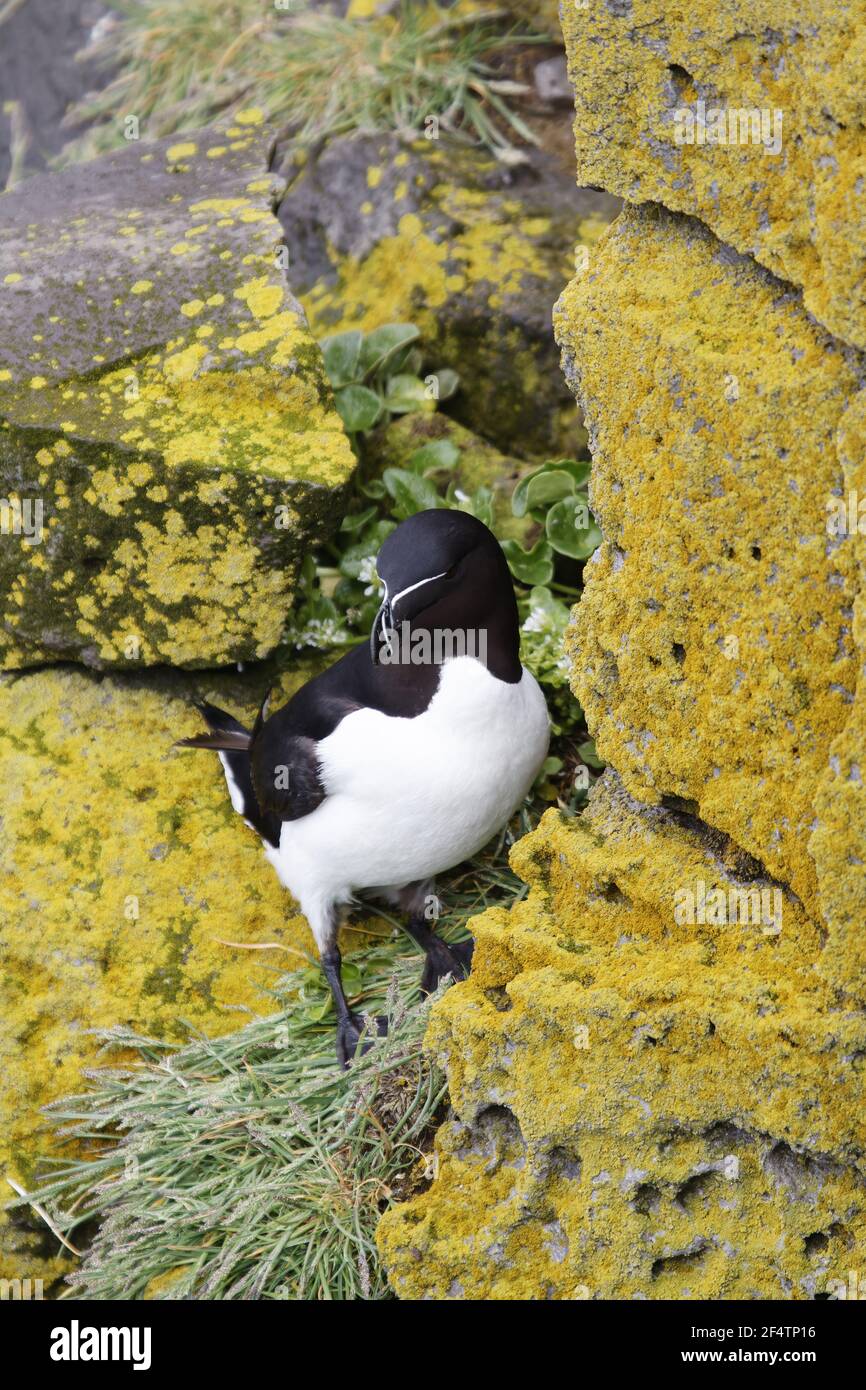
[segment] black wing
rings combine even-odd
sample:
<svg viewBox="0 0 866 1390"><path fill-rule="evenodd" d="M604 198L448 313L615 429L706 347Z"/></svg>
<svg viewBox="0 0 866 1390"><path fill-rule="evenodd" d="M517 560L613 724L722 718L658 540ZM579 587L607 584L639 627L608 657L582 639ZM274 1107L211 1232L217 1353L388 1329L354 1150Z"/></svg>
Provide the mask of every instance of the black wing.
<svg viewBox="0 0 866 1390"><path fill-rule="evenodd" d="M251 760L252 734L231 715L207 702L199 702L197 707L209 726L210 733L180 740L177 746L218 750L240 801L239 811L247 822L269 843L275 847L279 846L281 823L280 818L261 805L253 786Z"/></svg>
<svg viewBox="0 0 866 1390"><path fill-rule="evenodd" d="M271 845L279 845L281 823L310 815L326 797L318 755L318 746L348 714L368 705L390 715L415 716L427 707L439 681L439 669L432 666L382 669L372 663L366 642L352 650L301 688L285 706L268 719L263 718L264 705L250 734L232 717L210 705L199 705L212 733L181 741L184 746L214 748L224 757L243 801L243 815Z"/></svg>
<svg viewBox="0 0 866 1390"><path fill-rule="evenodd" d="M326 797L318 755L318 743L332 732L346 715L361 707L348 679L354 663L343 659L304 686L284 707L267 720L258 719L253 731L250 754L252 783L259 806L282 822L299 819L313 812Z"/></svg>

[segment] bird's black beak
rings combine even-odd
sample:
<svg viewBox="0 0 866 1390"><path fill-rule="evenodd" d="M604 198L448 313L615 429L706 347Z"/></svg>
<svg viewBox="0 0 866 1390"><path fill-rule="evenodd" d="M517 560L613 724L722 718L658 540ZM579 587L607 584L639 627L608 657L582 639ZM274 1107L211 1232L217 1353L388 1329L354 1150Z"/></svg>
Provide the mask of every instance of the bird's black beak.
<svg viewBox="0 0 866 1390"><path fill-rule="evenodd" d="M370 641L371 658L374 665L380 664L380 649L382 644L389 645L391 632L393 627L393 617L390 599L386 596L378 610L371 630Z"/></svg>

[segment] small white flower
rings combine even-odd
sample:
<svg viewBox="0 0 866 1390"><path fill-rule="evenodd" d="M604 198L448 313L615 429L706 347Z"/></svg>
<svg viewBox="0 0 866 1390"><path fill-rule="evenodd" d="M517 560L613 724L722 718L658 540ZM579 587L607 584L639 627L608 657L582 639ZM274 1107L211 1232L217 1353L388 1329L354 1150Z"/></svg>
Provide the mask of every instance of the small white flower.
<svg viewBox="0 0 866 1390"><path fill-rule="evenodd" d="M311 619L305 627L294 634L294 647L299 650L305 647L326 648L345 644L347 637L334 619Z"/></svg>
<svg viewBox="0 0 866 1390"><path fill-rule="evenodd" d="M531 609L522 626L522 630L526 632L542 632L546 630L548 626L548 616L544 609L536 606Z"/></svg>
<svg viewBox="0 0 866 1390"><path fill-rule="evenodd" d="M364 558L360 563L358 576L359 582L366 585L364 592L366 596L370 596L379 590L381 586L376 571L376 556L372 555Z"/></svg>

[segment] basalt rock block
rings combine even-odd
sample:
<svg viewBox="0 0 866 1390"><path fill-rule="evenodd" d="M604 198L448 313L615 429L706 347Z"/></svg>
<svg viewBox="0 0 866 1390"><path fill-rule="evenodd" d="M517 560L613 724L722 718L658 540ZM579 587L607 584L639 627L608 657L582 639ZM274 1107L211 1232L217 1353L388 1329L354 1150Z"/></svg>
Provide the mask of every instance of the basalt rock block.
<svg viewBox="0 0 866 1390"><path fill-rule="evenodd" d="M832 773L834 740L857 741L851 724L863 658L851 618L861 587L854 537L828 534L828 504L848 493L839 440L858 458L858 433L853 424L863 370L861 356L828 334L803 307L801 296L695 222L652 207L625 211L559 302L557 322L565 369L579 397L593 438L592 504L605 541L588 567L570 641L575 687L602 756L617 769L630 793L643 801L677 805L722 831L795 893L814 920L821 920L821 898L812 845L836 834L841 807L836 790L858 800L862 793L848 765ZM866 911L866 876L852 843L847 875L845 921ZM860 928L858 972L847 971L848 987L866 998L866 938Z"/></svg>
<svg viewBox="0 0 866 1390"><path fill-rule="evenodd" d="M202 724L190 701L207 697L251 722L267 682L285 696L312 674L309 666L286 673L193 677L167 672L99 677L68 666L0 677L0 779L5 790L0 841L0 1062L0 1172L27 1186L48 1143L41 1105L81 1089L81 1069L97 1057L98 1042L87 1030L125 1025L150 1037L185 1038L187 1023L212 1036L238 1028L251 1010L262 1015L275 1007L266 991L278 972L314 959L313 937L263 855L258 837L245 827L230 805L222 770L215 754L173 749L174 740L200 731ZM18 1210L0 1233L0 1277L42 1277L47 1283L59 1270L58 1247L41 1222Z"/></svg>
<svg viewBox="0 0 866 1390"><path fill-rule="evenodd" d="M386 1214L379 1227L379 1248L397 1294L407 1299L726 1299L835 1297L866 1234L866 1134L862 1106L866 1018L814 968L830 948L819 925L729 839L679 812L637 803L608 771L581 818L568 820L554 810L513 850L513 863L531 891L513 910L491 909L473 922L477 942L471 978L450 990L432 1012L427 1045L447 1071L453 1114L437 1135L438 1175L430 1190ZM725 902L726 914L681 910L686 885L694 900ZM731 904L764 901L771 909L731 913Z"/></svg>
<svg viewBox="0 0 866 1390"><path fill-rule="evenodd" d="M771 10L760 0L718 0L695 7L672 7L661 0L624 0L620 3L562 6L562 21L576 98L575 131L579 182L601 186L635 204L652 200L698 217L724 241L803 289L806 307L839 338L866 348L866 206L861 189L866 175L866 93L862 77L866 58L866 7L862 1L829 7L820 0L786 3Z"/></svg>
<svg viewBox="0 0 866 1390"><path fill-rule="evenodd" d="M282 229L272 210L282 183L267 171L271 143L257 110L238 113L233 124L127 149L65 172L34 178L0 199L0 486L3 530L0 563L0 640L8 667L70 659L95 667L171 664L192 667L265 657L278 646L302 555L337 523L354 460L303 313L286 280Z"/></svg>
<svg viewBox="0 0 866 1390"><path fill-rule="evenodd" d="M352 328L369 330L389 321L409 321L420 327L430 368L446 366L459 371L462 387L447 409L469 427L488 436L504 451L525 456L580 452L586 443L579 415L559 372L550 319L551 306L574 268L575 242L591 245L618 208L617 201L597 192L577 189L551 156L533 151L526 165L511 169L479 150L423 139L408 146L395 137L333 139L318 156L298 166L296 151L290 149L283 166L290 184L278 210L292 251L291 276L318 337Z"/></svg>

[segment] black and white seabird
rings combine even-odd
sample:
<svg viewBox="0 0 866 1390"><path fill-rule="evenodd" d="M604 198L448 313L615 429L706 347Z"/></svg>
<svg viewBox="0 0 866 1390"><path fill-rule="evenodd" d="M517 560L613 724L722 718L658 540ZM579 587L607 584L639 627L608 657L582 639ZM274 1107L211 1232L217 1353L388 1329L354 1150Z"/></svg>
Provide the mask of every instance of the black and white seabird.
<svg viewBox="0 0 866 1390"><path fill-rule="evenodd" d="M304 686L278 711L266 718L264 706L250 733L229 715L206 703L199 706L212 732L181 741L183 746L219 750L233 807L259 835L282 884L294 895L311 927L338 1013L337 1055L344 1066L354 1054L364 1022L350 1009L343 990L337 936L342 911L362 889L408 912L408 931L427 953L422 985L429 990L447 973L461 979L468 971L472 943L448 945L431 930L425 911L436 875L473 856L503 827L528 792L548 753L549 716L539 684L520 663L518 612L510 573L501 547L486 526L468 514L444 509L419 512L400 524L384 542L376 563L385 594L368 643L358 646Z"/></svg>

